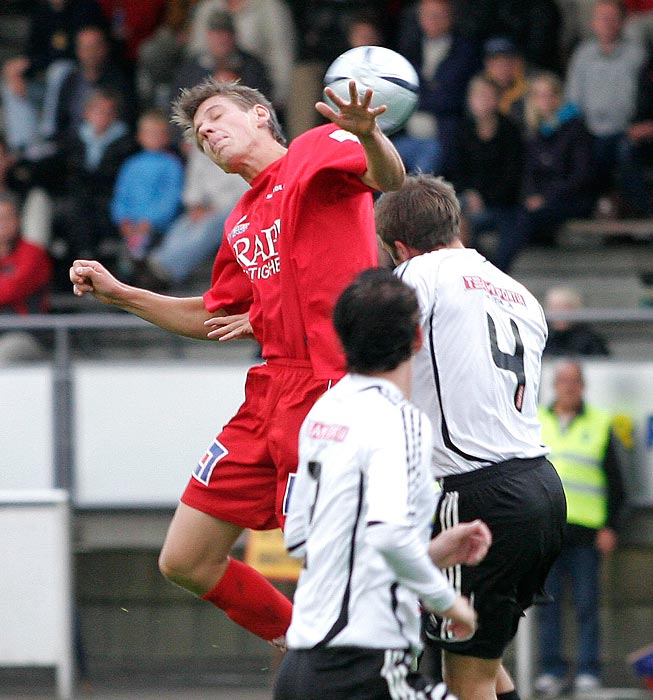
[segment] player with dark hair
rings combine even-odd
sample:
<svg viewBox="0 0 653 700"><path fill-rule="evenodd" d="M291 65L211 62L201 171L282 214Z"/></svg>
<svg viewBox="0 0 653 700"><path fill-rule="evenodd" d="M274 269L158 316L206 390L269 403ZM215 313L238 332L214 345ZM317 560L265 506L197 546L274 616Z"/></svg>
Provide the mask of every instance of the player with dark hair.
<svg viewBox="0 0 653 700"><path fill-rule="evenodd" d="M475 630L475 614L467 599L456 594L434 562L477 564L486 554L492 539L486 526L479 521L457 526L429 543L435 487L431 471L431 430L428 418L407 401L412 375L412 356L421 344L419 305L414 291L385 269L364 271L341 295L334 310L334 323L345 351L349 373L314 405L300 429L300 460L285 529L285 541L290 553L305 560L296 591L292 622L287 635L289 650L281 664L274 700L386 700L410 697L437 700L451 697L444 686L410 670L421 645L419 600L427 610L443 612L449 617L451 634L464 639Z"/></svg>
<svg viewBox="0 0 653 700"><path fill-rule="evenodd" d="M460 521L482 517L492 532L494 545L478 568L458 567L448 573L458 591L472 599L480 621L474 637L465 641L452 639L444 624L432 618L426 626L427 637L444 651L444 677L449 687L463 700L515 700L519 697L501 661L505 648L515 635L520 617L543 587L546 575L561 546L565 521L565 500L562 486L541 442L537 407L542 353L548 332L541 306L525 287L495 267L474 249L465 249L459 238L460 207L452 186L441 178L424 175L407 178L401 190L381 196L376 205L377 232L398 264L395 274L417 291L425 344L416 357L412 400L430 416L433 428L433 468L443 490L437 509L435 533L443 531Z"/></svg>
<svg viewBox="0 0 653 700"><path fill-rule="evenodd" d="M206 155L223 170L239 174L251 185L225 223L224 238L214 265L211 288L201 297L175 298L124 285L96 261L76 260L69 273L77 296L87 293L171 331L194 338L229 339L253 332L261 345L264 362L248 371L244 404L210 445L195 469L174 516L160 556L160 568L167 578L224 610L231 619L269 642L282 638L290 621L291 603L252 569L228 556L244 528L263 530L283 526L285 505L297 464L297 435L302 421L317 397L344 375L345 361L330 318L337 297L359 271L377 264L372 192L399 188L405 176L402 160L375 120L386 108L370 108L372 90L359 97L352 80L349 103L328 91L336 110L319 101L317 111L333 122L305 132L286 147L271 103L258 91L237 83L221 83L210 79L181 94L175 105L175 117Z"/></svg>

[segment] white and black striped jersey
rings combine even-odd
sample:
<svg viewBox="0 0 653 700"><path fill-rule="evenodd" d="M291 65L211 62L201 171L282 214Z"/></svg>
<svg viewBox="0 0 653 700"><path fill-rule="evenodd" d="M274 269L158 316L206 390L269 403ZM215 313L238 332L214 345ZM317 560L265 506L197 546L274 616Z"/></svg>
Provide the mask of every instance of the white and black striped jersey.
<svg viewBox="0 0 653 700"><path fill-rule="evenodd" d="M542 352L547 338L547 327L541 305L525 287L494 266L473 249L446 248L414 257L399 266L395 273L417 291L422 314L424 345L416 356L412 401L431 418L434 434L433 461L434 474L439 477L469 471L513 458L530 458L545 455L548 450L541 445L541 430L537 412Z"/></svg>
<svg viewBox="0 0 653 700"><path fill-rule="evenodd" d="M349 374L318 400L306 418L300 431L298 472L292 488L284 535L288 552L305 560L295 593L292 620L287 636L288 647L296 649L339 646L391 649L420 648L419 598L431 609L448 609L456 596L427 554L435 501L435 485L430 471L431 429L427 418L405 399L395 384L378 378Z"/></svg>

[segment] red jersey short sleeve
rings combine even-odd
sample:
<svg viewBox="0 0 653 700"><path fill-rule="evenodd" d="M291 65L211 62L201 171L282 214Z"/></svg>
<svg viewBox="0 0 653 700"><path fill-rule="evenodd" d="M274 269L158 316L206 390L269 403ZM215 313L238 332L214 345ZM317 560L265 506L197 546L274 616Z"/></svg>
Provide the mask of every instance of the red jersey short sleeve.
<svg viewBox="0 0 653 700"><path fill-rule="evenodd" d="M226 303L233 304L242 290L242 280L233 272L235 262L251 285L250 321L265 358L310 360L316 378L337 378L344 372L344 358L332 324L331 315L337 297L361 270L377 265L377 249L373 213L372 191L360 179L367 167L364 150L355 136L331 124L310 130L292 142L286 155L271 165L254 179L250 190L244 194L225 224L225 236L214 267L213 287L204 297L208 309L213 310Z"/></svg>
<svg viewBox="0 0 653 700"><path fill-rule="evenodd" d="M221 245L214 263L212 275L212 287L203 296L205 306L208 311L213 312L222 309L229 314L245 313L253 301L253 288L247 276L235 259L231 248L226 245Z"/></svg>

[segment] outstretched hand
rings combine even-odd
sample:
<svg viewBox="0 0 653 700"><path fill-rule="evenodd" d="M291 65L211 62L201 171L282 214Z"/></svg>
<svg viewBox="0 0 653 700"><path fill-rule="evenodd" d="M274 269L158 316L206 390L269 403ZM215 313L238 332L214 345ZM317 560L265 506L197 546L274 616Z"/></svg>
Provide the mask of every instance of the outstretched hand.
<svg viewBox="0 0 653 700"><path fill-rule="evenodd" d="M429 554L433 562L440 568L447 568L459 564L463 564L471 566L476 565L481 562L486 555L492 543L492 535L487 525L482 520L478 519L467 523L461 523L445 530L438 534L429 544Z"/></svg>
<svg viewBox="0 0 653 700"><path fill-rule="evenodd" d="M374 108L370 107L373 91L368 88L360 98L354 80L350 80L349 85L350 102L348 102L340 97L329 87L325 87L325 93L337 108L337 111L325 102L320 101L316 103L315 108L320 114L345 130L358 136L363 137L371 135L377 127L376 118L387 110L385 104Z"/></svg>
<svg viewBox="0 0 653 700"><path fill-rule="evenodd" d="M235 315L214 317L204 322L205 327L212 329L207 333L207 337L211 339L216 339L223 342L236 339L255 338L250 322L248 313Z"/></svg>

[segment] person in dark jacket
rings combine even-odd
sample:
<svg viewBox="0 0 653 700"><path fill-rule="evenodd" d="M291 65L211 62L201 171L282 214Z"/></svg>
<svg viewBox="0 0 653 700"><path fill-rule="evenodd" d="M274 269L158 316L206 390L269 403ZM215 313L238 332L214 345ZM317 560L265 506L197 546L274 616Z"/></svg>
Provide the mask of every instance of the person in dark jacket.
<svg viewBox="0 0 653 700"><path fill-rule="evenodd" d="M87 100L84 113L85 118L78 130L63 142L60 157L65 164L65 173L59 220L56 227L57 235L63 243L61 258L80 257L89 259L99 255L105 261L115 255L119 240L118 233L110 218L110 202L119 169L125 160L136 152L137 147L128 127L119 117L120 109L120 97L108 90L97 90Z"/></svg>
<svg viewBox="0 0 653 700"><path fill-rule="evenodd" d="M499 239L496 251L488 256L497 267L507 272L514 257L524 241L523 216L519 203L523 151L519 129L513 122L499 112L500 89L492 80L483 74L479 74L470 82L468 94L468 116L460 125L456 133L449 166L445 166L445 173L460 194L464 214L469 233L469 245L479 248L479 233L496 229Z"/></svg>
<svg viewBox="0 0 653 700"><path fill-rule="evenodd" d="M272 87L266 68L258 58L240 48L237 43L235 26L232 18L227 11L216 9L207 20L207 36L208 52L196 56L192 56L180 65L171 88L171 102L178 98L181 89L192 87L211 75L215 76L223 73L232 74L240 78L241 83L249 87L257 89L264 94L270 94Z"/></svg>
<svg viewBox="0 0 653 700"><path fill-rule="evenodd" d="M564 356L568 357L583 356L606 356L610 354L608 346L605 339L584 322L560 319L548 319L549 333L544 353L549 356ZM543 306L547 316L558 314L579 311L583 306L583 301L579 291L570 287L557 286L549 288L546 292Z"/></svg>
<svg viewBox="0 0 653 700"><path fill-rule="evenodd" d="M60 138L74 134L83 121L86 102L87 98L98 88L107 88L119 94L123 102L123 113L128 123L133 124L134 114L134 95L130 82L117 62L112 58L110 45L106 34L102 28L89 26L80 29L75 38L76 64L62 82L55 110L55 137Z"/></svg>
<svg viewBox="0 0 653 700"><path fill-rule="evenodd" d="M554 242L557 229L570 218L584 218L591 214L595 201L592 139L574 106L563 104L563 94L561 80L554 73L542 72L530 79L525 109L525 117L527 130L522 188L522 201L526 211L527 241L551 246Z"/></svg>
<svg viewBox="0 0 653 700"><path fill-rule="evenodd" d="M420 0L413 8L409 8L404 18L398 41L398 51L410 61L419 75L420 85L418 109L410 118L405 129L392 139L410 171L439 172L442 164L448 160L453 141L455 131L464 114L466 93L469 81L482 67L480 47L473 41L463 37L456 30L454 22L454 10L452 0Z"/></svg>

